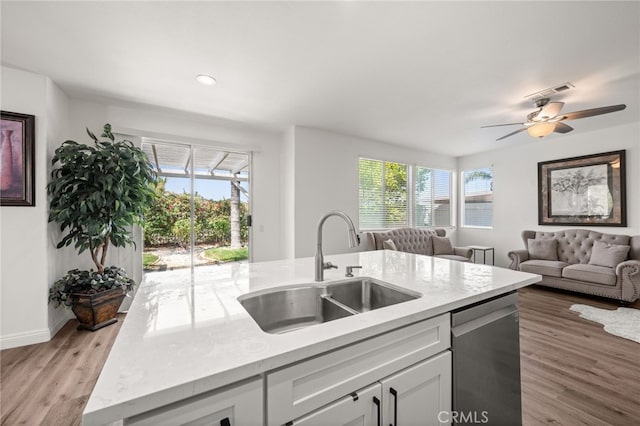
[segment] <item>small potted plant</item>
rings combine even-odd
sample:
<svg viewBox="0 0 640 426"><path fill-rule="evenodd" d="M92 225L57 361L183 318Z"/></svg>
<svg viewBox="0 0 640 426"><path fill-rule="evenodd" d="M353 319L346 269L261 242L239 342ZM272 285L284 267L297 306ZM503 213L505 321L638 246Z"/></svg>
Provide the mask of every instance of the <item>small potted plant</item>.
<svg viewBox="0 0 640 426"><path fill-rule="evenodd" d="M95 271L72 269L50 288L49 301L57 306L64 305L71 308L79 321L79 329L96 330L117 321L116 314L123 299L134 283L121 268L114 266L105 267L109 246L122 247L133 244L131 229L134 224L141 224L144 211L154 202L155 194L151 184L155 182L156 175L144 152L127 140L116 142L110 124L104 124L101 141L87 128L87 132L94 145L81 144L70 140L65 141L55 152L52 162L51 180L47 185L47 192L50 197L49 220L58 224L63 235L56 248L61 248L73 244L79 254L87 250L96 267Z"/></svg>

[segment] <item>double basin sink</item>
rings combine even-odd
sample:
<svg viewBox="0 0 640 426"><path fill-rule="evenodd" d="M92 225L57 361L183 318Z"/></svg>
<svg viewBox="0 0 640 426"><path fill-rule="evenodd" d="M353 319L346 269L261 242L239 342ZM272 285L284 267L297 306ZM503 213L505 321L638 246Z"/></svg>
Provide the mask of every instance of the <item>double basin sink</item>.
<svg viewBox="0 0 640 426"><path fill-rule="evenodd" d="M333 282L326 284L311 283L277 288L241 295L238 300L263 331L276 334L288 332L313 325L323 323L419 298L420 294L397 288L386 282L366 277L360 277L351 279Z"/></svg>

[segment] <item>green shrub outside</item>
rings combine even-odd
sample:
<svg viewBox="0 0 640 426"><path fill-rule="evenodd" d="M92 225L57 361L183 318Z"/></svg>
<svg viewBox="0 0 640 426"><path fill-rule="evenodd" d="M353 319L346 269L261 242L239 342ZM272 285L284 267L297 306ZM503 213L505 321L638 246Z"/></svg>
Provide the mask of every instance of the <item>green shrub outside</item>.
<svg viewBox="0 0 640 426"><path fill-rule="evenodd" d="M190 194L183 193L179 194L164 190L164 181L160 180L156 188L156 201L145 213L144 222L144 246L155 246L165 243L176 243L182 245L188 245L190 238L189 234L191 201ZM204 243L221 246L227 246L231 244L230 217L231 204L229 199L213 201L196 194L194 200L196 243ZM247 203L240 203L240 214L241 238L243 244L247 244L248 230L246 219L247 213Z"/></svg>

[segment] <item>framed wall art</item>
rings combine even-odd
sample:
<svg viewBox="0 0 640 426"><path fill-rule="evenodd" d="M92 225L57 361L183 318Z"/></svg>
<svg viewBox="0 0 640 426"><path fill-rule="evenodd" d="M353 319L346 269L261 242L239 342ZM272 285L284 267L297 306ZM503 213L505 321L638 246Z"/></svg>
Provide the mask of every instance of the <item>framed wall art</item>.
<svg viewBox="0 0 640 426"><path fill-rule="evenodd" d="M35 206L35 177L34 159L35 135L35 117L31 115L1 111L0 128L0 206Z"/></svg>
<svg viewBox="0 0 640 426"><path fill-rule="evenodd" d="M621 150L578 157L542 162L538 163L539 215L539 225L619 226L626 227L626 211L625 150Z"/></svg>

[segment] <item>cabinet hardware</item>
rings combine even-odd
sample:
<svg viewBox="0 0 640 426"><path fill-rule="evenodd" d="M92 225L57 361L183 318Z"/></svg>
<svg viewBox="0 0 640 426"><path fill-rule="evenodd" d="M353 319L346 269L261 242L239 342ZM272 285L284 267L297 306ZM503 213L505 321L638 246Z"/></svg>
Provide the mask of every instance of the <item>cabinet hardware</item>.
<svg viewBox="0 0 640 426"><path fill-rule="evenodd" d="M227 417L226 417L220 420L220 426L231 426L230 419Z"/></svg>
<svg viewBox="0 0 640 426"><path fill-rule="evenodd" d="M391 386L389 392L390 390L391 395L393 395L394 399L394 422L392 426L398 426L397 420L398 406L398 395L396 390L392 387Z"/></svg>
<svg viewBox="0 0 640 426"><path fill-rule="evenodd" d="M375 396L374 395L373 400L374 403L377 407L377 426L381 426L381 404L379 399Z"/></svg>
<svg viewBox="0 0 640 426"><path fill-rule="evenodd" d="M353 401L357 401L359 398L357 392L354 392L349 395L353 398Z"/></svg>

